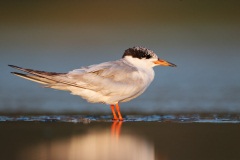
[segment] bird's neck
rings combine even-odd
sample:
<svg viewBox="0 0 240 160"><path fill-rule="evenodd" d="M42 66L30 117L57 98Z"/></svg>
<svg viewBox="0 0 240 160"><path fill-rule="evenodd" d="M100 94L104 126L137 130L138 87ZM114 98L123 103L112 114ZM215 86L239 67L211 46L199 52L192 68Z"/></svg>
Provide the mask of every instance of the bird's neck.
<svg viewBox="0 0 240 160"><path fill-rule="evenodd" d="M127 64L137 69L142 75L143 76L147 77L144 79L149 79L149 81L152 81L154 77L155 74L153 68L150 64L146 63L144 63L141 59L133 58L129 56L130 57L124 57L122 60Z"/></svg>

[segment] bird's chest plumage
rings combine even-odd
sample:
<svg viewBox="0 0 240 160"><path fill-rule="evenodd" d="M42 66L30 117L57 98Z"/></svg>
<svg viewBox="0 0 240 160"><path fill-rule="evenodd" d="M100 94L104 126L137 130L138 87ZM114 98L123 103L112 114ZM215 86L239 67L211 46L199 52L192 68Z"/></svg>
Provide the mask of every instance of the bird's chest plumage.
<svg viewBox="0 0 240 160"><path fill-rule="evenodd" d="M146 68L148 69L144 68L146 69L141 69L138 71L140 78L141 76L142 82L143 84L147 86L151 83L154 78L154 72L152 68Z"/></svg>
<svg viewBox="0 0 240 160"><path fill-rule="evenodd" d="M153 69L148 69L150 70L144 69L140 69L131 76L135 77L131 79L136 79L132 82L131 89L128 89L129 94L125 94L128 96L122 97L123 98L119 101L122 102L126 102L137 97L143 93L145 91L152 81L154 77L154 73Z"/></svg>

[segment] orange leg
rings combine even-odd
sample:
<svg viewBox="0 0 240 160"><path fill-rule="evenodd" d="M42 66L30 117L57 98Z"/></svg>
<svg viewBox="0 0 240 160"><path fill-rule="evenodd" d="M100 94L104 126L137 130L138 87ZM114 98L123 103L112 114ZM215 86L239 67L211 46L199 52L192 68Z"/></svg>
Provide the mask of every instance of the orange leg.
<svg viewBox="0 0 240 160"><path fill-rule="evenodd" d="M115 106L114 105L110 105L112 112L113 116L113 120L118 120L118 118L115 112Z"/></svg>
<svg viewBox="0 0 240 160"><path fill-rule="evenodd" d="M117 102L116 106L116 110L118 114L119 121L123 121L122 114L121 116L120 108Z"/></svg>

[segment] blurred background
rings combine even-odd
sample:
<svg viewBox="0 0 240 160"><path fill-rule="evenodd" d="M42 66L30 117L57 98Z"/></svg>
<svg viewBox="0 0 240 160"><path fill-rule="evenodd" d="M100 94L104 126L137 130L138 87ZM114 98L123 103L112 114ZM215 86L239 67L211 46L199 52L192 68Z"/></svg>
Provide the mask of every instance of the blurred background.
<svg viewBox="0 0 240 160"><path fill-rule="evenodd" d="M65 72L88 65L119 59L127 48L135 46L144 46L156 52L160 58L167 60L178 65L177 68L155 67L155 79L145 93L130 102L121 104L122 113L184 113L189 112L240 113L240 10L240 0L214 0L210 1L190 0L159 0L145 1L141 0L123 1L79 1L75 0L69 1L32 1L26 0L18 1L14 0L6 1L2 0L0 6L0 113L88 113L95 114L100 113L111 114L109 106L102 104L91 104L82 99L67 92L43 88L38 84L14 76L10 74L13 69L6 65L11 64L23 67L48 71Z"/></svg>

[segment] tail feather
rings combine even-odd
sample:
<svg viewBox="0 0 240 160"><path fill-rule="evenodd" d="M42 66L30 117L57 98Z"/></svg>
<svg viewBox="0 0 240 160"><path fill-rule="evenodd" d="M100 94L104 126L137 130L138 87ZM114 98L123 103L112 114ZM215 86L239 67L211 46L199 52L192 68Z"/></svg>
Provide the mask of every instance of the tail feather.
<svg viewBox="0 0 240 160"><path fill-rule="evenodd" d="M57 82L52 81L42 77L32 75L28 74L24 74L16 72L10 72L13 74L22 78L33 81L39 83L46 85L47 84L52 84Z"/></svg>
<svg viewBox="0 0 240 160"><path fill-rule="evenodd" d="M73 80L66 77L66 73L62 73L50 72L41 71L30 69L23 68L13 65L7 65L9 66L16 69L30 74L24 74L16 72L12 72L13 74L22 78L23 78L36 82L43 84L47 87L54 88L58 87L62 85L69 86L71 86L79 88L83 88L86 89L82 86L80 86L75 83L77 82Z"/></svg>
<svg viewBox="0 0 240 160"><path fill-rule="evenodd" d="M61 73L51 72L41 71L37 70L29 69L24 68L13 65L7 65L18 70L20 70L24 72L40 76L46 75L44 76L51 76L58 75L67 74L65 73Z"/></svg>
<svg viewBox="0 0 240 160"><path fill-rule="evenodd" d="M22 78L33 81L39 83L47 85L50 85L55 84L59 82L58 79L54 78L55 77L63 75L65 75L65 73L48 72L35 70L31 69L28 69L20 67L13 65L7 65L9 66L16 69L24 72L28 73L30 74L26 74L15 72L10 72L13 74Z"/></svg>

